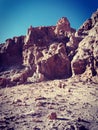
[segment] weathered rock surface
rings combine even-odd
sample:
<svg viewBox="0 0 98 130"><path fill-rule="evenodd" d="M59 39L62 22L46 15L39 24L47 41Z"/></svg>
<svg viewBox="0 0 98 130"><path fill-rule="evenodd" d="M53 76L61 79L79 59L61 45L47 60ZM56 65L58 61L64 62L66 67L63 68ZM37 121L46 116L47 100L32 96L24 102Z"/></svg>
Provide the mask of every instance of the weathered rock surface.
<svg viewBox="0 0 98 130"><path fill-rule="evenodd" d="M22 50L24 42L24 36L19 36L21 37L15 37L12 39L7 39L5 44L0 44L0 68L3 67L7 67L8 69L9 66L22 64Z"/></svg>
<svg viewBox="0 0 98 130"><path fill-rule="evenodd" d="M89 77L93 76L98 75L98 11L97 11L92 15L91 19L87 20L83 25L78 32L78 34L81 29L82 31L80 35L79 33L79 36L84 37L82 41L79 44L79 48L78 46L77 52L72 61L72 66L73 74L81 74L85 72L87 75L87 77ZM85 33L86 35L83 34Z"/></svg>
<svg viewBox="0 0 98 130"><path fill-rule="evenodd" d="M46 78L51 79L59 78L70 77L71 75L71 63L66 53L65 45L62 43L54 43L50 45L49 50L45 52L45 50L43 50L43 57L39 58L38 63L38 69L39 73L43 74Z"/></svg>
<svg viewBox="0 0 98 130"><path fill-rule="evenodd" d="M95 27L97 23L98 26L98 10L92 14L91 18L87 19L79 29L77 32L77 35L83 38L88 35L90 30L94 27Z"/></svg>
<svg viewBox="0 0 98 130"><path fill-rule="evenodd" d="M60 35L67 35L67 33L71 31L70 24L67 18L66 17L62 17L57 23L55 30L55 34L59 36Z"/></svg>
<svg viewBox="0 0 98 130"><path fill-rule="evenodd" d="M33 77L32 75L32 80L34 80L41 81L47 79L62 78L71 76L71 63L67 55L66 50L66 44L69 40L70 42L70 38L75 32L75 30L70 27L70 24L67 18L61 18L57 24L56 26L44 27L40 27L34 28L31 26L28 30L28 32L25 38L25 43L23 49L23 63L26 67L27 66L31 67L34 73ZM61 30L63 33L62 35L60 32ZM64 27L65 25L65 29ZM35 80L34 79L35 77Z"/></svg>
<svg viewBox="0 0 98 130"><path fill-rule="evenodd" d="M75 31L70 25L70 23L66 17L62 17L57 23L56 26L40 27L34 27L30 26L30 28L29 28L26 36L15 37L12 39L7 39L5 44L0 44L0 84L2 87L7 86L12 86L17 84L21 84L27 81L42 81L47 79L66 78L67 78L73 75L81 74L85 73L85 77L91 77L97 75L98 75L98 9L91 17L91 18L85 21L78 31ZM7 80L6 82L4 81Z"/></svg>

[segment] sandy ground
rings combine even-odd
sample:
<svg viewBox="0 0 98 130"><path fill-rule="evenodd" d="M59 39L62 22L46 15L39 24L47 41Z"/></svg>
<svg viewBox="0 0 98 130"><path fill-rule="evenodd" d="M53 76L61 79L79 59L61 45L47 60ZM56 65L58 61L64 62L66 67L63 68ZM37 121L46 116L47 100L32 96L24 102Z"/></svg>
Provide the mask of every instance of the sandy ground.
<svg viewBox="0 0 98 130"><path fill-rule="evenodd" d="M98 130L98 84L90 82L86 83L87 82L78 81L78 80L74 78L70 78L70 79L57 80L41 82L42 83L33 83L15 86L10 88L4 88L0 89L0 130ZM49 118L53 115L51 114L54 113L58 116L55 118Z"/></svg>

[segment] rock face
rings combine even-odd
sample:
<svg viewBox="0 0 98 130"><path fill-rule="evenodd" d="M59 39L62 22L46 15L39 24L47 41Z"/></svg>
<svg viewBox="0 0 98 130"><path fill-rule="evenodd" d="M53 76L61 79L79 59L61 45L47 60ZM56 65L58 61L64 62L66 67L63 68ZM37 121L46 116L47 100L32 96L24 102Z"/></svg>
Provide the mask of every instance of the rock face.
<svg viewBox="0 0 98 130"><path fill-rule="evenodd" d="M4 66L7 67L13 65L22 64L22 50L24 42L24 36L19 36L21 37L15 37L12 39L7 39L5 44L0 44L0 68L1 66L4 67Z"/></svg>
<svg viewBox="0 0 98 130"><path fill-rule="evenodd" d="M80 28L77 32L78 36L83 37L83 38L89 34L89 30L91 33L90 29L91 31L94 27L95 29L96 23L98 26L98 10L92 14L91 18L87 19Z"/></svg>
<svg viewBox="0 0 98 130"><path fill-rule="evenodd" d="M38 63L38 66L39 72L45 76L46 78L51 79L58 78L62 78L71 76L71 63L66 53L65 45L62 43L54 43L50 45L49 50L45 52L45 50L42 51L43 55L40 59L39 57Z"/></svg>
<svg viewBox="0 0 98 130"><path fill-rule="evenodd" d="M68 56L67 55L66 47L66 43L70 41L70 37L75 34L75 29L72 29L68 20L66 19L68 18L61 18L58 22L56 26L44 27L38 27L34 28L31 26L28 30L27 34L24 40L23 53L23 63L25 66L29 66L33 70L34 74L32 77L33 80L35 77L35 80L41 81L44 79L49 79L62 78L71 76L71 61L70 61ZM61 35L60 31L64 32Z"/></svg>
<svg viewBox="0 0 98 130"><path fill-rule="evenodd" d="M90 76L94 76L98 74L98 9L92 16L92 17L85 22L78 31L78 36L83 38L83 39L79 44L79 48L78 46L77 52L72 61L72 66L73 74L81 74L85 72L86 74L87 72L88 77Z"/></svg>
<svg viewBox="0 0 98 130"><path fill-rule="evenodd" d="M55 30L55 34L60 35L67 35L65 34L71 31L70 24L67 18L66 17L62 17L58 22L56 27Z"/></svg>
<svg viewBox="0 0 98 130"><path fill-rule="evenodd" d="M42 81L47 79L66 78L73 76L71 75L83 74L83 72L86 76L88 75L92 77L93 76L98 75L98 9L91 17L90 19L86 20L83 25L82 25L78 31L75 31L75 29L71 28L70 23L66 17L62 17L57 23L56 26L40 27L34 27L30 26L30 28L29 28L26 36L15 37L12 39L7 39L5 44L0 44L0 85L3 87L7 86L12 86L14 85L23 83L29 80L34 82L37 81Z"/></svg>

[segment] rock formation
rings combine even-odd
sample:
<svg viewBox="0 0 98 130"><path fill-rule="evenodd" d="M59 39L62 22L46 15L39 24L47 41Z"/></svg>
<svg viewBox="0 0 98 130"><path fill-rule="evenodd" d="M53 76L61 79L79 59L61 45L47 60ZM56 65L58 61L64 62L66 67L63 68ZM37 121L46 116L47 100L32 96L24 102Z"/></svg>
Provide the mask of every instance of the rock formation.
<svg viewBox="0 0 98 130"><path fill-rule="evenodd" d="M43 55L40 59L39 57L38 63L39 73L43 74L45 77L49 79L62 78L71 76L71 63L66 53L65 45L62 43L54 43L50 45L49 50L45 52L45 50L43 50Z"/></svg>
<svg viewBox="0 0 98 130"><path fill-rule="evenodd" d="M22 63L22 50L24 42L24 36L19 36L21 37L15 37L12 39L7 39L5 44L0 44L0 69L2 67L6 67L14 65L18 66L17 65L18 63L18 65Z"/></svg>
<svg viewBox="0 0 98 130"><path fill-rule="evenodd" d="M66 17L62 17L58 22L55 29L55 34L59 35L57 36L62 35L67 35L65 34L71 31L70 24L67 18Z"/></svg>
<svg viewBox="0 0 98 130"><path fill-rule="evenodd" d="M97 75L98 75L98 9L91 17L90 19L86 20L82 26L77 31L70 26L70 23L66 17L62 17L57 23L56 26L40 27L32 27L31 25L27 32L26 36L23 36L15 37L12 39L7 39L5 44L0 44L0 86L4 87L8 85L9 86L11 86L23 83L29 80L34 82L37 81L42 81L47 79L66 78L73 76L71 75L84 74L87 78L87 74L90 77Z"/></svg>
<svg viewBox="0 0 98 130"><path fill-rule="evenodd" d="M78 37L82 37L83 39L79 44L79 46L77 50L77 52L72 61L72 64L73 74L81 74L85 72L89 76L94 76L98 74L98 10L94 13L93 13L92 17L85 22L77 32L78 32Z"/></svg>

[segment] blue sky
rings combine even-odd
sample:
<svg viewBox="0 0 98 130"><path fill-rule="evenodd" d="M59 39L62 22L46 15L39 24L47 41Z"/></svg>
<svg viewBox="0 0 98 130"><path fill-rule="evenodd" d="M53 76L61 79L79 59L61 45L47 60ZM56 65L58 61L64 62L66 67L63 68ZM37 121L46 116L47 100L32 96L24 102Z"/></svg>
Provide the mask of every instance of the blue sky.
<svg viewBox="0 0 98 130"><path fill-rule="evenodd" d="M71 26L77 29L78 29L85 20L90 17L93 12L97 10L98 6L98 0L0 0L0 43L4 42L7 38L11 38L15 36L26 35L27 30L30 25L34 26L32 27L41 26L56 25L57 22L61 17L66 16L69 20L71 24Z"/></svg>

